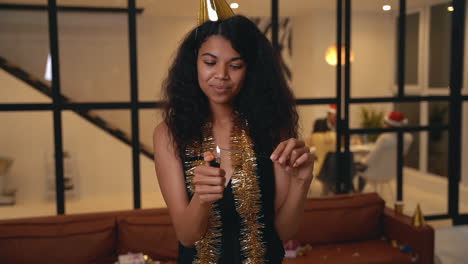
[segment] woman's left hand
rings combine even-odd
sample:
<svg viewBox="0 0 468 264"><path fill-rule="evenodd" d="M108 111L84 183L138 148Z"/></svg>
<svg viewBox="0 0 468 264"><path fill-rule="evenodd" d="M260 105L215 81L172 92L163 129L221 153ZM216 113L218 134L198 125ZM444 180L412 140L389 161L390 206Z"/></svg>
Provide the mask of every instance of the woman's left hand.
<svg viewBox="0 0 468 264"><path fill-rule="evenodd" d="M309 147L305 145L304 141L293 138L287 140L280 143L273 152L270 158L273 162L277 163L284 169L287 174L291 175L294 179L302 181L311 181L313 176L312 175L314 164L314 154L310 153Z"/></svg>

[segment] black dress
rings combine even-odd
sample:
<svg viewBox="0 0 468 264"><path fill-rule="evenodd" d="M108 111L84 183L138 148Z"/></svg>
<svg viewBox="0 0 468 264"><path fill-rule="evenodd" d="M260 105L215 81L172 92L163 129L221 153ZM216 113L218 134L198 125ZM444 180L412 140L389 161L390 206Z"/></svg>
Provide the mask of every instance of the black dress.
<svg viewBox="0 0 468 264"><path fill-rule="evenodd" d="M284 251L282 243L276 231L274 223L274 207L275 187L273 165L270 159L256 156L256 150L244 129L236 128L231 136L231 148L244 152L244 154L235 153L231 156L233 163L234 172L226 188L222 199L214 203L209 218L208 230L204 237L196 243L194 248L187 248L179 243L179 263L224 263L229 264L246 263L281 263L284 257ZM215 148L213 138L210 134L211 130L209 126L205 131L203 144L195 144L186 150L184 165L187 191L190 199L193 195L193 187L191 183L194 168L204 163L202 156L204 152Z"/></svg>

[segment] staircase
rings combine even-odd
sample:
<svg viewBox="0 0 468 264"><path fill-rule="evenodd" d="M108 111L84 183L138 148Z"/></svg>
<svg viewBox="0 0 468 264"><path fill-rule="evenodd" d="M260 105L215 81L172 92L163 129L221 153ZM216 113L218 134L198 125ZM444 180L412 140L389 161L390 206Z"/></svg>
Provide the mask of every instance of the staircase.
<svg viewBox="0 0 468 264"><path fill-rule="evenodd" d="M52 88L47 84L38 78L34 76L29 74L23 70L19 67L0 56L0 68L11 74L20 80L26 83L34 89L51 98L53 97ZM131 147L132 147L131 139L131 135L129 135L122 130L100 117L95 111L91 110L71 110L80 116L106 132L110 135L114 137ZM149 147L140 142L140 150L142 154L150 159L154 158L153 157L153 153ZM73 103L73 100L63 95L61 95L62 102L67 103Z"/></svg>

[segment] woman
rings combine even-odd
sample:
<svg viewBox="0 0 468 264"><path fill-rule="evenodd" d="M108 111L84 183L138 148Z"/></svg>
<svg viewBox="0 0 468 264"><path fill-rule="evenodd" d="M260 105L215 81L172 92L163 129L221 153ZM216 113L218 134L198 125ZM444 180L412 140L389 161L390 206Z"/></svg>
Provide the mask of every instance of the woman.
<svg viewBox="0 0 468 264"><path fill-rule="evenodd" d="M161 190L169 210L179 241L179 263L281 263L285 253L280 240L290 239L299 227L307 191L312 180L313 158L303 142L296 139L298 114L295 109L293 96L286 83L270 43L252 22L243 16L235 16L224 20L204 23L190 32L181 45L164 84L167 105L164 114L164 121L156 127L154 133L155 165ZM221 168L208 165L215 157L213 152L216 146L236 151L221 151Z"/></svg>

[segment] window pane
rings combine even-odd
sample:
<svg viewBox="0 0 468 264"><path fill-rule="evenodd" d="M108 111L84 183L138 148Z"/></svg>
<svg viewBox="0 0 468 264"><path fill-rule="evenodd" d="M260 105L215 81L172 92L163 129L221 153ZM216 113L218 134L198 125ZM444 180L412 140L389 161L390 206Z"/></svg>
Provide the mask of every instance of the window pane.
<svg viewBox="0 0 468 264"><path fill-rule="evenodd" d="M92 110L89 114L93 117L95 117L107 127L112 130L114 130L117 134L121 134L123 138L131 139L132 132L131 127L131 117L130 110Z"/></svg>
<svg viewBox="0 0 468 264"><path fill-rule="evenodd" d="M0 103L50 103L52 102L50 90L50 85L46 84L46 82L40 81L34 82L34 84L38 84L39 82L43 85L32 85L29 83L23 81L23 79L18 79L18 77L6 70L0 68Z"/></svg>
<svg viewBox="0 0 468 264"><path fill-rule="evenodd" d="M403 112L408 121L408 126L423 126L428 124L426 121L421 119L421 103L417 102L412 103L396 103L394 110L396 111ZM421 141L424 137L425 133L412 133L413 141L405 157L404 164L409 167L417 169L421 168L421 154L425 151L420 148L426 147L421 145Z"/></svg>
<svg viewBox="0 0 468 264"><path fill-rule="evenodd" d="M82 117L74 112L68 111L63 112L63 138L64 150L69 156L68 162L65 162L65 178L70 184L70 194L66 201L66 213L74 213L106 211L128 209L133 209L133 185L132 148L119 138L131 139L131 134L125 132L130 126L130 111L126 110L100 111L93 110L90 115L99 126ZM99 117L111 114L113 116L112 120L118 120L118 122L112 123L99 121Z"/></svg>
<svg viewBox="0 0 468 264"><path fill-rule="evenodd" d="M152 14L150 10L145 11L144 13L138 16L138 53L139 87L139 100L146 101L155 101L161 99L161 86L163 81L166 77L168 70L176 53L176 49L185 36L196 24L196 14L193 10L198 10L197 4L192 11L192 16L164 16L161 14ZM176 12L170 8L165 12ZM180 12L187 11L184 6Z"/></svg>
<svg viewBox="0 0 468 264"><path fill-rule="evenodd" d="M53 149L54 144L53 135L53 121L51 112L0 112L0 121L3 127L0 130L0 139L1 143L0 156L0 219L40 216L55 215L57 211L55 195L51 190L55 188L54 181L50 182L51 175L46 164L46 155L47 151ZM28 133L28 131L34 131L34 133Z"/></svg>
<svg viewBox="0 0 468 264"><path fill-rule="evenodd" d="M448 173L448 131L432 131L428 133L429 137L427 143L428 141L428 172L445 177L447 177ZM445 102L429 102L429 124L433 126L437 126L448 125L449 121L449 103Z"/></svg>
<svg viewBox="0 0 468 264"><path fill-rule="evenodd" d="M328 114L329 106L327 105L307 105L307 106L298 106L300 131L299 129L300 136L311 149L312 152L315 152L316 158L314 169L314 173L315 177L309 190L308 197L315 197L325 195L331 195L336 193L336 176L333 168L335 168L333 160L337 155L334 155L336 148L336 134L332 125L334 117Z"/></svg>
<svg viewBox="0 0 468 264"><path fill-rule="evenodd" d="M450 70L451 35L452 29L451 31L452 12L447 9L452 4L446 3L443 4L435 5L431 7L430 20L430 54L429 83L429 87L436 88L449 88Z"/></svg>
<svg viewBox="0 0 468 264"><path fill-rule="evenodd" d="M52 100L40 91L46 91L50 92L50 82L45 79L46 68L49 49L48 15L46 11L4 10L0 10L0 63L4 69L0 69L0 103L6 102L13 103L15 102L22 103L32 102L37 103L49 102ZM35 3L37 4L46 4L47 1L42 0Z"/></svg>
<svg viewBox="0 0 468 264"><path fill-rule="evenodd" d="M397 43L397 17L399 6L397 1L391 1L391 10L385 12L382 8L382 4L359 1L353 1L352 9L351 36L351 97L375 97L392 96L395 89L394 76L396 75L397 51L395 43Z"/></svg>
<svg viewBox="0 0 468 264"><path fill-rule="evenodd" d="M130 83L128 33L128 13L90 12L71 12L59 11L58 16L58 22L60 50L61 92L72 101L79 102L118 101L130 101ZM58 1L58 5L65 4L65 1Z"/></svg>
<svg viewBox="0 0 468 264"><path fill-rule="evenodd" d="M405 213L412 216L416 207L419 202L424 215L445 214L448 212L447 203L448 205L448 179L445 177L441 177L425 169L416 169L405 166L404 173L403 199L405 206ZM436 163L446 163L442 166L447 166L447 160L440 160ZM423 134L428 132L420 132L420 138L426 137ZM428 153L430 160L433 155L432 153Z"/></svg>
<svg viewBox="0 0 468 264"><path fill-rule="evenodd" d="M425 125L420 119L420 103L376 103L372 104L360 104L352 105L350 109L350 128L361 128L365 129L376 128L380 128L384 126L384 120L391 111L398 111L403 113L408 122L407 125L414 126ZM412 168L419 169L420 167L420 155L421 151L420 140L420 133L412 133L412 142L408 150L404 160L404 165ZM380 134L365 134L363 135L355 135L354 137L359 138L363 144L374 144Z"/></svg>
<svg viewBox="0 0 468 264"><path fill-rule="evenodd" d="M428 137L423 135L426 132L410 133L413 139L408 148L404 156L403 179L403 192L404 212L408 215L413 215L416 205L419 203L425 215L443 214L447 214L447 198L448 182L447 178L436 175L426 170L412 167L408 162L411 155L411 149L415 147L414 142L419 138ZM397 197L397 169L396 144L393 151L389 150L380 153L379 158L375 159L371 159L366 162L368 168L363 172L358 174L364 178L366 183L363 188L362 192L377 192L386 202L387 206L392 207ZM377 171L372 169L379 166L381 162L381 169ZM359 177L355 181L355 186L359 186ZM385 134L380 134L379 137L391 135L389 132ZM378 143L374 143L374 152L377 147ZM366 160L366 155L363 160Z"/></svg>
<svg viewBox="0 0 468 264"><path fill-rule="evenodd" d="M336 95L336 67L327 63L326 56L328 48L333 50L333 45L336 45L336 6L335 1L321 0L319 1L303 1L299 4L291 1L280 1L282 8L280 14L281 16L290 17L292 25L292 32L280 32L279 36L280 40L290 38L292 43L292 50L289 56L283 49L283 59L286 61L290 60L291 65L291 86L297 98L313 98L332 97ZM336 56L330 55L331 60L336 59ZM289 44L286 42L281 45ZM285 56L292 57L289 59Z"/></svg>
<svg viewBox="0 0 468 264"><path fill-rule="evenodd" d="M414 13L412 14L408 14L406 18L406 26L405 57L405 85L415 85L419 84L418 75L419 66L418 68L419 48L419 33L420 13Z"/></svg>
<svg viewBox="0 0 468 264"><path fill-rule="evenodd" d="M439 176L432 172L431 160L435 157L431 150L430 144L424 144L420 142L428 142L430 137L429 132L410 132L404 134L403 181L403 195L405 206L405 213L409 215L413 214L416 204L420 203L425 214L445 214L447 210L447 178ZM367 182L362 192L372 192L376 191L385 199L388 206L393 206L397 193L397 164L396 141L393 141L393 148L378 147L381 142L389 142L381 140L397 136L393 133L382 133L378 134L365 134L358 137L352 135L350 148L352 152L359 153L358 160L367 165L367 169L362 172L358 172ZM406 125L413 126L426 125L430 122L434 124L434 119L425 120L421 113L427 105L419 103L400 103L394 104L382 103L374 104L359 104L350 107L351 128L375 128L383 125L385 119L391 111L402 112L408 121ZM434 162L446 167L448 163L447 159L440 159ZM359 188L359 178L355 177L354 185ZM365 153L365 146L370 146L369 151ZM381 168L374 172L373 168ZM362 145L355 143L360 140ZM377 151L384 148L384 151ZM381 146L389 146L385 144Z"/></svg>
<svg viewBox="0 0 468 264"><path fill-rule="evenodd" d="M468 76L468 60L466 56L464 56L463 67L463 81L462 94L464 95L468 95L468 91L467 78L466 76ZM465 26L465 40L464 38L465 43L464 50L464 54L467 54L468 50L468 45L466 45L468 37L467 38L468 32L468 27ZM468 16L467 14L465 17L465 25L467 25L468 23ZM468 5L466 10L467 11L468 11ZM466 14L468 13L468 12L466 12Z"/></svg>
<svg viewBox="0 0 468 264"><path fill-rule="evenodd" d="M460 188L460 194L459 203L460 213L464 214L468 214L468 162L465 161L468 160L468 132L467 134L468 128L468 102L465 101L463 105L462 126L462 149L461 153L462 155L461 160L462 162L461 167L462 165L461 181L459 186Z"/></svg>
<svg viewBox="0 0 468 264"><path fill-rule="evenodd" d="M163 112L159 109L145 109L140 111L140 140L147 151L150 155L144 154L140 155L141 169L142 202L142 208L150 208L167 207L161 193L155 170L153 159L153 130L162 120L161 113Z"/></svg>

